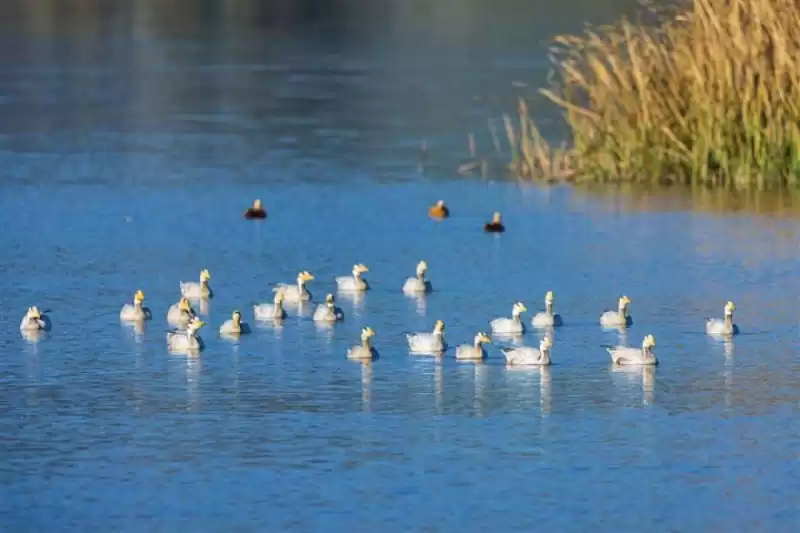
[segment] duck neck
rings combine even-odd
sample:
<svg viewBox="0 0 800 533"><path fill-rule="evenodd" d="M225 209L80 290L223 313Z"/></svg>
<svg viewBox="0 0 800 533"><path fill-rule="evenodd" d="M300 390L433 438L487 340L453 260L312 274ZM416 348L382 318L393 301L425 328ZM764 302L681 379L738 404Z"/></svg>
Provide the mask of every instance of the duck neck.
<svg viewBox="0 0 800 533"><path fill-rule="evenodd" d="M420 282L424 282L425 280L425 272L423 271L419 271L421 272L418 272L416 277Z"/></svg>
<svg viewBox="0 0 800 533"><path fill-rule="evenodd" d="M728 313L726 313L724 317L724 323L726 328L732 328L733 324L732 319L732 314Z"/></svg>
<svg viewBox="0 0 800 533"><path fill-rule="evenodd" d="M620 319L625 320L627 317L627 305L625 304L620 304L619 308L618 309L618 314L620 318Z"/></svg>
<svg viewBox="0 0 800 533"><path fill-rule="evenodd" d="M541 355L540 357L541 363L545 364L549 363L550 359L550 357L549 348L543 348L541 351Z"/></svg>
<svg viewBox="0 0 800 533"><path fill-rule="evenodd" d="M545 302L545 313L550 316L554 315L553 314L553 302L552 302L548 300L548 301Z"/></svg>
<svg viewBox="0 0 800 533"><path fill-rule="evenodd" d="M354 279L357 281L360 281L361 277L361 273L359 271L355 270L353 270L352 274Z"/></svg>
<svg viewBox="0 0 800 533"><path fill-rule="evenodd" d="M362 339L362 346L366 349L371 349L371 341L369 337Z"/></svg>
<svg viewBox="0 0 800 533"><path fill-rule="evenodd" d="M520 315L519 311L515 310L513 310L512 313L512 320L516 323L517 323L521 322Z"/></svg>
<svg viewBox="0 0 800 533"><path fill-rule="evenodd" d="M303 292L304 288L305 282L306 281L301 278L298 278L297 281L297 286L299 291L302 292Z"/></svg>
<svg viewBox="0 0 800 533"><path fill-rule="evenodd" d="M134 300L134 309L138 311L141 311L142 309L142 302L137 299L138 300Z"/></svg>

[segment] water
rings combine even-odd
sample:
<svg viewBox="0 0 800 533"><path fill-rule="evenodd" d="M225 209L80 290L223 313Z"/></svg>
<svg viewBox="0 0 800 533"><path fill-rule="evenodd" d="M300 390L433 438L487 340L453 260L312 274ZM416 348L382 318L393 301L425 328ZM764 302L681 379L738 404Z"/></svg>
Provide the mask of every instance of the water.
<svg viewBox="0 0 800 533"><path fill-rule="evenodd" d="M247 16L164 11L142 1L135 9L53 15L45 1L35 13L10 10L1 24L14 51L0 59L0 262L0 529L12 531L80 531L90 527L123 531L535 531L790 531L800 523L798 449L798 227L795 218L694 210L647 195L644 207L559 186L548 188L506 180L495 163L487 180L457 176L453 169L467 157L464 131L476 130L482 151L491 149L483 127L492 105L513 102L515 79L537 79L543 59L530 52L549 32L616 15L623 5L592 13L575 2L545 18L533 5L523 12L470 5L462 20L406 12L353 14L307 13L260 27ZM538 311L550 289L566 325L555 332L551 369L507 369L495 344L482 365L408 355L403 332L428 330L441 317L451 344L466 342L519 299ZM355 262L367 263L372 290L360 301L338 297L347 319L332 331L317 329L309 318L292 314L281 327L258 327L238 344L218 338L218 325L238 308L252 324L251 305L271 298L270 286L308 268L318 278L308 286L318 301ZM178 280L195 280L201 268L210 269L215 297L204 310L206 350L197 358L167 354L165 311L178 298ZM635 346L650 332L657 338L658 369L612 369L603 345L619 342L618 333L601 331L596 320L623 293L631 297L634 320L625 340ZM727 299L735 301L742 334L731 344L704 336L704 317L720 315ZM52 310L53 332L31 343L16 330L23 312L32 303ZM141 333L119 324L118 311L140 287L155 317ZM399 288L421 258L428 262L435 291L421 302L404 296ZM344 359L365 324L375 329L380 359L368 366ZM265 223L245 222L240 213L257 196L271 213ZM509 231L499 237L479 231L495 209L503 213ZM451 206L452 219L434 224L424 212L441 197ZM431 148L430 165L419 174L416 149L424 138ZM524 18L536 21L537 33L520 28Z"/></svg>

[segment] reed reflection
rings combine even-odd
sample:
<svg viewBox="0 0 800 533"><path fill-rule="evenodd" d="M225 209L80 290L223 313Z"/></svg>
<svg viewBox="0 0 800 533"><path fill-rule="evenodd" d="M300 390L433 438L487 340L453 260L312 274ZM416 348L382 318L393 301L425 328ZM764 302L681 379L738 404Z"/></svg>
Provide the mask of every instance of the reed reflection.
<svg viewBox="0 0 800 533"><path fill-rule="evenodd" d="M372 408L372 380L373 366L371 361L363 361L361 364L362 399L362 411L367 412L371 412Z"/></svg>

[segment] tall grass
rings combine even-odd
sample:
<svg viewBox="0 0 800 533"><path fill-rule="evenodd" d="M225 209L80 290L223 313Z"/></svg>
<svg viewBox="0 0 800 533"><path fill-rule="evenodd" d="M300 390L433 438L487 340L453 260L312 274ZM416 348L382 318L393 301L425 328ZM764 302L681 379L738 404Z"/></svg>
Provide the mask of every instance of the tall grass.
<svg viewBox="0 0 800 533"><path fill-rule="evenodd" d="M685 0L675 10L655 12L655 23L631 22L626 18L613 25L585 32L582 36L558 36L552 53L556 77L552 88L540 91L545 97L562 108L572 136L570 150L546 150L525 108L521 109L518 134L511 130L509 140L516 149L514 167L520 174L536 174L535 170L558 164L565 176L604 181L660 181L735 188L774 188L800 185L800 9L797 0Z"/></svg>

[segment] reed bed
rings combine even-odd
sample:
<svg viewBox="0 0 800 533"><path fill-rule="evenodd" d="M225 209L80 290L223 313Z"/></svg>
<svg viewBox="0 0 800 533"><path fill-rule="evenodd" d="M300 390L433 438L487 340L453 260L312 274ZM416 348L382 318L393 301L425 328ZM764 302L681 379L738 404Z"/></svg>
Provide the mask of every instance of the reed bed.
<svg viewBox="0 0 800 533"><path fill-rule="evenodd" d="M570 146L552 149L541 137L523 101L520 106L518 126L506 116L506 129L513 155L512 169L520 175L601 181L682 183L735 189L796 187L800 182L800 11L796 0L686 0L671 10L647 11L650 22L622 20L610 26L586 30L582 36L556 36L552 56L555 68L553 86L540 92L563 110L572 137Z"/></svg>

